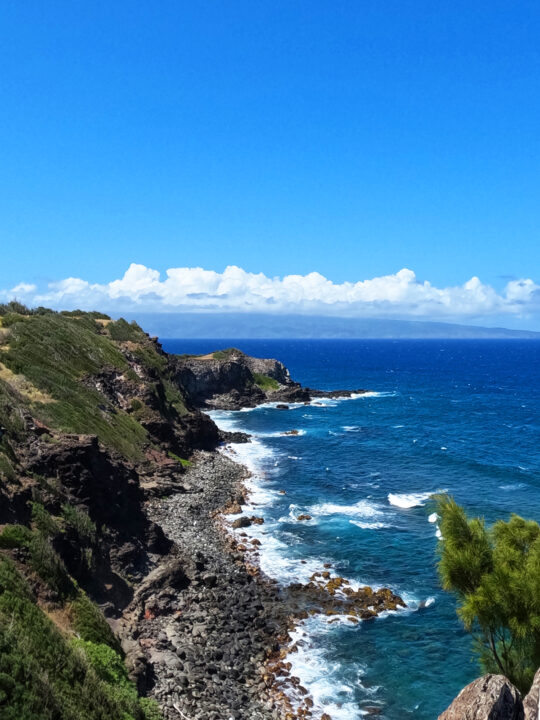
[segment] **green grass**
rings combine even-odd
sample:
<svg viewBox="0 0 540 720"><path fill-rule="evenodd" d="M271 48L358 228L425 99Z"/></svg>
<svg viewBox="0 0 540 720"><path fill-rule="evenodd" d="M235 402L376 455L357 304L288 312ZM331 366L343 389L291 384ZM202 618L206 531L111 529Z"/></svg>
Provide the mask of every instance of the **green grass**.
<svg viewBox="0 0 540 720"><path fill-rule="evenodd" d="M280 387L278 382L274 379L266 375L258 373L253 373L253 376L255 384L264 391L272 390L276 390Z"/></svg>
<svg viewBox="0 0 540 720"><path fill-rule="evenodd" d="M224 360L228 359L232 355L244 355L241 351L235 348L228 348L226 349L217 351L212 353L212 357L217 360Z"/></svg>
<svg viewBox="0 0 540 720"><path fill-rule="evenodd" d="M170 458L175 460L180 463L183 467L188 468L186 467L191 467L193 463L190 461L186 459L180 457L174 453L173 452L169 452L168 454Z"/></svg>
<svg viewBox="0 0 540 720"><path fill-rule="evenodd" d="M96 374L107 368L125 371L128 367L126 360L113 341L100 333L100 327L90 315L72 317L56 314L25 317L11 326L8 343L0 347L0 360L12 373L21 374L38 390L50 397L53 401L32 403L32 412L45 424L60 431L84 434L96 434L104 444L117 450L126 457L137 460L142 458L141 446L147 439L147 433L133 417L115 408L96 390L82 382L85 376ZM0 381L0 423L15 425L18 419L9 415L9 405L14 391L6 388L7 384ZM19 398L19 403L30 404L31 400Z"/></svg>
<svg viewBox="0 0 540 720"><path fill-rule="evenodd" d="M116 321L109 323L106 327L107 332L113 340L123 342L125 341L140 342L145 339L144 332L136 322L128 323L125 319L121 318Z"/></svg>
<svg viewBox="0 0 540 720"><path fill-rule="evenodd" d="M71 640L65 637L37 605L25 580L10 560L0 555L0 717L4 720L159 720L160 716L154 703L138 698L135 688L129 680L119 654L109 647L88 641Z"/></svg>

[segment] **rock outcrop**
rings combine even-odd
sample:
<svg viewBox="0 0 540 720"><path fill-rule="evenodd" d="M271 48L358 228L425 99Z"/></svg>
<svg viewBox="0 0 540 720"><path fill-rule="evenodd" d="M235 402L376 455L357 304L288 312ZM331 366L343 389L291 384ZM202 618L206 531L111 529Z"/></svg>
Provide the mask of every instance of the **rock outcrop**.
<svg viewBox="0 0 540 720"><path fill-rule="evenodd" d="M288 409L286 403L295 402L309 402L315 398L326 397L349 397L354 393L362 393L366 390L343 390L321 391L304 387L292 380L286 367L277 360L251 357L234 348L202 356L179 356L174 359L176 371L176 380L191 404L197 407L233 410L256 405L268 401L280 403L280 409Z"/></svg>
<svg viewBox="0 0 540 720"><path fill-rule="evenodd" d="M519 691L502 675L495 675L489 674L472 682L463 689L445 712L440 715L438 720L524 720L524 708Z"/></svg>
<svg viewBox="0 0 540 720"><path fill-rule="evenodd" d="M540 720L540 668L536 673L531 687L523 702L525 718L525 720Z"/></svg>

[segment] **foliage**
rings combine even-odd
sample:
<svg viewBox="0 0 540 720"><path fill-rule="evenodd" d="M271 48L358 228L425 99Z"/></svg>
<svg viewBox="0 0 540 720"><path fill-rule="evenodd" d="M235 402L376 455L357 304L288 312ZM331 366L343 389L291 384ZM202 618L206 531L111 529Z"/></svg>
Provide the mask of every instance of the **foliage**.
<svg viewBox="0 0 540 720"><path fill-rule="evenodd" d="M273 390L279 389L279 383L274 379L266 375L258 373L253 373L253 376L255 384L264 391Z"/></svg>
<svg viewBox="0 0 540 720"><path fill-rule="evenodd" d="M449 496L438 497L438 512L441 518L440 526L442 538L439 544L439 571L444 589L454 592L458 600L458 614L467 629L473 634L481 663L486 672L499 672L505 675L523 692L528 692L535 672L540 665L540 525L513 514L508 522L500 520L488 529L480 518L469 519L462 508Z"/></svg>
<svg viewBox="0 0 540 720"><path fill-rule="evenodd" d="M192 466L192 462L186 459L180 457L174 453L169 451L168 455L169 455L170 458L175 460L180 463L183 467L190 467Z"/></svg>
<svg viewBox="0 0 540 720"><path fill-rule="evenodd" d="M6 480L4 481L12 482L16 480L16 474L12 464L10 460L7 456L3 451L0 444L0 480Z"/></svg>
<svg viewBox="0 0 540 720"><path fill-rule="evenodd" d="M154 703L138 698L135 688L128 680L126 670L121 668L121 658L110 648L102 648L93 653L85 642L83 649L65 638L35 602L27 584L12 562L0 556L0 717L5 720L161 720Z"/></svg>
<svg viewBox="0 0 540 720"><path fill-rule="evenodd" d="M224 360L228 359L231 355L240 355L244 354L239 350L231 347L226 349L217 351L212 354L213 359L220 360Z"/></svg>
<svg viewBox="0 0 540 720"><path fill-rule="evenodd" d="M50 539L39 532L34 532L29 544L30 554L30 564L32 568L49 587L62 599L73 595L75 589L72 581L62 560L56 552L53 547Z"/></svg>
<svg viewBox="0 0 540 720"><path fill-rule="evenodd" d="M10 313L16 313L22 315L26 315L31 312L25 305L16 300L13 300L5 304L0 304L0 316L5 316Z"/></svg>
<svg viewBox="0 0 540 720"><path fill-rule="evenodd" d="M30 529L22 525L6 525L0 534L0 548L10 548L27 547L30 545L32 538L32 533Z"/></svg>
<svg viewBox="0 0 540 720"><path fill-rule="evenodd" d="M113 341L102 334L91 312L74 317L54 313L21 318L10 327L8 341L0 349L0 360L12 373L24 375L27 381L51 398L50 402L33 402L32 413L47 426L63 431L85 434L96 434L104 444L117 450L130 459L142 458L141 446L146 440L146 432L133 417L113 407L107 399L88 383L83 382L85 377L99 373L107 366L124 372L128 367L126 360ZM13 424L18 420L9 413L8 399L3 397L9 393L0 381L0 423L6 427L4 416ZM25 403L19 396L17 406Z"/></svg>
<svg viewBox="0 0 540 720"><path fill-rule="evenodd" d="M76 532L82 544L89 545L93 544L96 539L96 525L84 510L74 507L66 502L62 507L62 514L67 525L73 528Z"/></svg>
<svg viewBox="0 0 540 720"><path fill-rule="evenodd" d="M97 607L83 591L79 591L77 598L70 605L70 612L75 630L83 640L94 643L107 645L115 651L120 652L120 646L110 627Z"/></svg>
<svg viewBox="0 0 540 720"><path fill-rule="evenodd" d="M120 342L127 341L131 341L135 342L140 341L144 337L144 333L138 324L134 321L130 324L124 319L120 317L117 321L111 322L107 325L107 330L112 339Z"/></svg>
<svg viewBox="0 0 540 720"><path fill-rule="evenodd" d="M44 505L38 502L31 502L32 522L41 534L47 537L54 537L61 533L61 528L57 520L51 516L44 506Z"/></svg>

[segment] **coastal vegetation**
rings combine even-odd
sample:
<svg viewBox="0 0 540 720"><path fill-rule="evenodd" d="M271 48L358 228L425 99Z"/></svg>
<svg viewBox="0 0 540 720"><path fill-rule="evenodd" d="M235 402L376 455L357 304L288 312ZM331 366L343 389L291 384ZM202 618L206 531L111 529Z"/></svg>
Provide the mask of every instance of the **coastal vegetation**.
<svg viewBox="0 0 540 720"><path fill-rule="evenodd" d="M499 520L488 528L482 518L469 518L452 497L443 496L438 498L438 510L442 537L439 544L439 571L443 588L455 594L458 602L458 614L466 629L474 636L476 652L484 671L504 674L523 694L529 690L536 671L540 665L540 525L513 514L508 521Z"/></svg>
<svg viewBox="0 0 540 720"><path fill-rule="evenodd" d="M253 373L254 382L260 389L264 391L275 390L279 390L279 383L275 379L263 374L257 373Z"/></svg>

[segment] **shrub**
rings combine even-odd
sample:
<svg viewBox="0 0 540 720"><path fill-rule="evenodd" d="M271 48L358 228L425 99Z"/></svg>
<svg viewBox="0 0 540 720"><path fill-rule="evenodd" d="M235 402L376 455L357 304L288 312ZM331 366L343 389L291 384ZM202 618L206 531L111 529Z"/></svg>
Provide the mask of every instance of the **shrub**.
<svg viewBox="0 0 540 720"><path fill-rule="evenodd" d="M74 593L75 589L72 581L63 562L52 546L50 539L39 532L34 532L29 544L30 554L30 562L31 566L45 583L61 598L66 598L70 596Z"/></svg>
<svg viewBox="0 0 540 720"><path fill-rule="evenodd" d="M30 529L22 525L6 525L0 535L0 548L8 548L29 547L32 537L32 533Z"/></svg>
<svg viewBox="0 0 540 720"><path fill-rule="evenodd" d="M118 641L104 617L97 607L83 591L79 591L77 598L70 604L70 613L72 617L74 628L83 640L93 643L107 645L118 653L122 652Z"/></svg>
<svg viewBox="0 0 540 720"><path fill-rule="evenodd" d="M258 373L253 373L253 378L256 385L264 391L275 390L279 389L279 383L274 379L266 375Z"/></svg>
<svg viewBox="0 0 540 720"><path fill-rule="evenodd" d="M73 528L76 532L81 542L86 545L90 545L94 543L96 539L96 525L84 510L75 507L67 503L62 506L62 514L67 525Z"/></svg>
<svg viewBox="0 0 540 720"><path fill-rule="evenodd" d="M61 528L57 520L53 518L41 503L37 502L31 502L32 517L32 521L39 532L46 537L54 537L60 534Z"/></svg>
<svg viewBox="0 0 540 720"><path fill-rule="evenodd" d="M244 355L240 350L231 347L226 349L217 351L212 354L212 357L217 360L225 360L229 358L233 355Z"/></svg>
<svg viewBox="0 0 540 720"><path fill-rule="evenodd" d="M78 647L76 642L68 642L35 602L26 582L9 559L0 557L0 717L4 720L161 720L159 713L155 714L155 704L138 699L135 687L128 681L126 671L121 666L121 659L113 650L99 645L94 652L85 642L83 647Z"/></svg>
<svg viewBox="0 0 540 720"><path fill-rule="evenodd" d="M192 466L192 462L186 459L180 457L174 453L170 451L169 450L168 454L170 458L175 460L180 463L183 467L190 467Z"/></svg>
<svg viewBox="0 0 540 720"><path fill-rule="evenodd" d="M128 323L125 319L121 318L112 322L107 325L107 330L113 340L121 342L126 341L133 341L142 340L141 336L144 334L139 325L136 322Z"/></svg>

